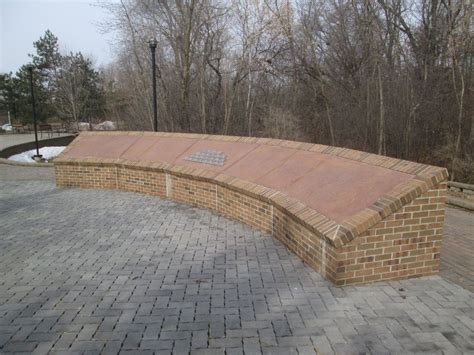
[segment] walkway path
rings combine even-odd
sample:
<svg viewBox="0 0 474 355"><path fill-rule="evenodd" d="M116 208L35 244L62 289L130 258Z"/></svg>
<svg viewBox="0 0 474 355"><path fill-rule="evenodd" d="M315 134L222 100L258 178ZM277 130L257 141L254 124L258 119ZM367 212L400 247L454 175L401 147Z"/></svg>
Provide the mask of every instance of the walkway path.
<svg viewBox="0 0 474 355"><path fill-rule="evenodd" d="M29 134L28 132L24 134L4 134L0 135L0 151L11 146L17 145L21 144L35 141L34 133ZM41 136L38 132L38 139L41 140L60 137L68 136L72 135L68 133L67 134L63 133L59 134L59 135L55 133L54 136L50 136L46 133Z"/></svg>
<svg viewBox="0 0 474 355"><path fill-rule="evenodd" d="M48 169L25 168L0 165L0 353L21 352L115 353L119 351L140 350L144 353L171 353L242 354L275 353L290 354L386 352L407 353L411 352L442 353L474 352L474 298L472 293L438 276L366 286L335 288L304 264L277 241L240 223L216 215L211 212L140 194L109 190L58 189L43 171Z"/></svg>
<svg viewBox="0 0 474 355"><path fill-rule="evenodd" d="M443 244L441 256L441 274L443 277L461 285L472 292L474 292L474 213L463 210L452 208L446 208L446 219Z"/></svg>

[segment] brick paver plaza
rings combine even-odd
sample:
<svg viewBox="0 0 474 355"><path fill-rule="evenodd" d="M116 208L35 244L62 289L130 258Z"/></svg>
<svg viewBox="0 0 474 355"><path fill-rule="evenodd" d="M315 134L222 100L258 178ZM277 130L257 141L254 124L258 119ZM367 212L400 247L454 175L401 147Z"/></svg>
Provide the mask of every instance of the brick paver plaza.
<svg viewBox="0 0 474 355"><path fill-rule="evenodd" d="M0 167L0 353L18 352L55 353L108 353L127 352L192 354L241 354L276 353L280 354L349 353L474 353L474 298L471 292L437 275L398 282L382 282L366 286L335 287L274 239L245 225L203 210L151 196L113 190L89 190L57 188L45 170L4 166Z"/></svg>

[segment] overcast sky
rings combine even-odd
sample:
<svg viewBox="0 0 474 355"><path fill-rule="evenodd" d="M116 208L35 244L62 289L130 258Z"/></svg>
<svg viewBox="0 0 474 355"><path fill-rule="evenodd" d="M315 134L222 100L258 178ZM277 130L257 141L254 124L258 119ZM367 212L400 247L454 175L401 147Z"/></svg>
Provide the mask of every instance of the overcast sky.
<svg viewBox="0 0 474 355"><path fill-rule="evenodd" d="M34 53L33 42L39 39L48 28L58 37L61 52L67 51L80 52L93 58L96 64L100 65L110 62L112 57L111 45L113 34L101 34L96 24L108 16L104 9L94 6L98 1L90 0L0 0L0 72L14 72L22 65L29 61L28 53Z"/></svg>

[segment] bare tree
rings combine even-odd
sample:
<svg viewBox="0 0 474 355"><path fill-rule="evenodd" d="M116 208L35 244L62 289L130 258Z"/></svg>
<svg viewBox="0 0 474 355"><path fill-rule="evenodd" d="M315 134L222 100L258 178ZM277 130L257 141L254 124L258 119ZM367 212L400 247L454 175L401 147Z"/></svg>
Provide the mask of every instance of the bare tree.
<svg viewBox="0 0 474 355"><path fill-rule="evenodd" d="M472 74L472 3L468 0L240 0L221 2L210 0L181 0L174 2L163 0L122 0L120 4L109 5L113 18L104 26L119 30L120 48L114 70L108 72L116 94L123 126L132 129L151 129L151 113L148 38L155 36L159 43L157 55L159 91L160 129L259 136L278 136L361 149L388 155L448 166L461 179L471 179L465 168L472 154L473 79Z"/></svg>
<svg viewBox="0 0 474 355"><path fill-rule="evenodd" d="M99 93L96 90L98 74L92 67L92 62L80 53L75 54L71 53L61 57L60 64L56 69L52 78L52 82L54 94L53 101L55 108L60 116L73 121L79 130L79 121L82 119L87 119L89 123L90 128L92 127L91 116L91 107L98 98Z"/></svg>

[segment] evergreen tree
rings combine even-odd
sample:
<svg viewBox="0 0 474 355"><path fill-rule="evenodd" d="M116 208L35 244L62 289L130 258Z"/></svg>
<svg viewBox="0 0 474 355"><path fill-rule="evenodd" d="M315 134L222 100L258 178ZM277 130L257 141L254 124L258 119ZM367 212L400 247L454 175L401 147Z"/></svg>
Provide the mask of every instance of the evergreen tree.
<svg viewBox="0 0 474 355"><path fill-rule="evenodd" d="M58 38L48 29L39 40L33 43L36 52L30 55L31 63L34 67L33 76L33 82L36 105L37 120L43 121L55 115L66 121L72 121L77 124L81 121L92 122L102 115L105 104L105 96L100 72L94 69L92 61L84 56L81 52L61 55L59 49ZM9 110L16 122L28 123L32 122L31 99L28 65L24 64L15 74L1 74L0 79L0 113L6 114Z"/></svg>
<svg viewBox="0 0 474 355"><path fill-rule="evenodd" d="M57 70L61 56L59 52L58 39L51 31L47 30L44 35L37 41L33 43L36 53L29 55L31 59L31 63L35 68L33 72L33 83L36 105L36 113L38 121L45 121L54 114L54 107L52 106L53 90L52 92L54 74ZM9 110L14 121L24 123L32 123L32 109L31 102L30 81L28 67L29 64L22 65L13 77L12 73L0 75L0 111L7 112Z"/></svg>
<svg viewBox="0 0 474 355"><path fill-rule="evenodd" d="M45 34L37 41L32 44L36 50L36 54L32 54L28 55L32 58L32 64L37 67L41 69L43 72L52 71L60 65L61 57L59 50L58 38L49 30L46 30Z"/></svg>
<svg viewBox="0 0 474 355"><path fill-rule="evenodd" d="M23 65L17 72L13 80L14 91L16 94L17 102L17 119L23 123L32 123L32 108L30 82L28 67L28 65ZM33 86L35 98L36 110L36 118L42 122L46 121L54 112L50 103L49 94L44 85L44 78L38 70L34 69L33 72Z"/></svg>
<svg viewBox="0 0 474 355"><path fill-rule="evenodd" d="M9 111L13 123L32 123L31 93L30 88L29 73L25 64L17 72L14 77L11 73L0 75L0 112L6 116ZM44 121L51 115L51 107L48 102L48 95L42 84L41 78L35 71L33 74L33 83L35 96L37 117L39 121Z"/></svg>

